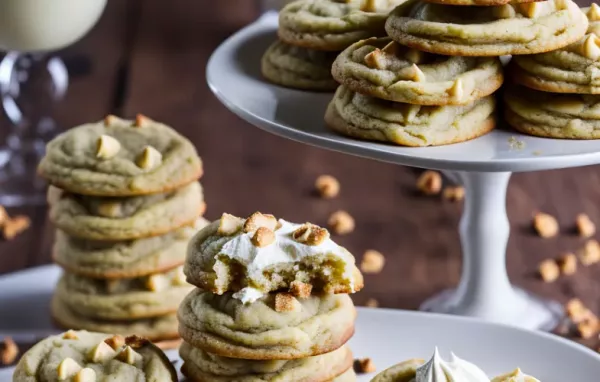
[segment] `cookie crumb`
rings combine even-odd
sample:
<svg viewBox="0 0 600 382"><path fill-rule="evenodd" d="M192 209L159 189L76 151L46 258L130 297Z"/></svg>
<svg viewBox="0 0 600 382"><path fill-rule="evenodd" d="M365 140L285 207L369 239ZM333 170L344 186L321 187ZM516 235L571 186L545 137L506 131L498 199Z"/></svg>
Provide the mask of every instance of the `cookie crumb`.
<svg viewBox="0 0 600 382"><path fill-rule="evenodd" d="M420 192L425 195L436 195L440 193L442 186L442 177L440 173L436 171L431 170L427 170L422 173L417 180L417 187Z"/></svg>
<svg viewBox="0 0 600 382"><path fill-rule="evenodd" d="M548 259L541 262L539 266L539 273L544 282L549 283L554 281L558 278L560 274L560 270L558 266L555 261L551 259Z"/></svg>
<svg viewBox="0 0 600 382"><path fill-rule="evenodd" d="M584 266L588 266L600 262L600 243L593 239L586 241L583 249L580 251L579 256L581 262Z"/></svg>
<svg viewBox="0 0 600 382"><path fill-rule="evenodd" d="M548 238L556 236L558 234L559 228L557 220L553 216L549 214L539 212L534 215L533 220L533 227L540 237L544 238Z"/></svg>
<svg viewBox="0 0 600 382"><path fill-rule="evenodd" d="M11 337L4 337L0 347L0 360L3 365L9 365L14 363L19 353L19 349L18 347Z"/></svg>
<svg viewBox="0 0 600 382"><path fill-rule="evenodd" d="M571 253L566 253L560 258L559 263L560 270L562 274L567 275L571 275L575 273L577 269L577 258L575 254Z"/></svg>
<svg viewBox="0 0 600 382"><path fill-rule="evenodd" d="M310 284L304 283L296 280L296 281L291 282L290 287L290 292L293 296L304 299L310 297L312 290L313 286Z"/></svg>
<svg viewBox="0 0 600 382"><path fill-rule="evenodd" d="M372 373L376 371L376 368L373 362L370 358L364 358L362 359L356 359L354 362L354 369L356 373L361 374Z"/></svg>
<svg viewBox="0 0 600 382"><path fill-rule="evenodd" d="M348 234L354 231L355 225L355 220L348 212L341 210L335 212L329 217L328 221L328 225L333 233L340 235Z"/></svg>
<svg viewBox="0 0 600 382"><path fill-rule="evenodd" d="M363 255L362 262L361 260L360 268L363 273L372 274L376 274L381 272L385 264L385 257L378 251L370 249L366 251Z"/></svg>
<svg viewBox="0 0 600 382"><path fill-rule="evenodd" d="M317 191L322 198L329 199L336 197L339 193L340 189L340 184L338 180L334 177L330 175L321 175L316 179L315 183L315 187Z"/></svg>
<svg viewBox="0 0 600 382"><path fill-rule="evenodd" d="M582 213L582 214L577 215L576 220L576 225L579 236L586 238L588 238L594 235L596 229L595 225L591 220L587 214Z"/></svg>
<svg viewBox="0 0 600 382"><path fill-rule="evenodd" d="M379 301L373 298L369 298L366 302L365 305L366 307L373 308L378 308L379 306Z"/></svg>
<svg viewBox="0 0 600 382"><path fill-rule="evenodd" d="M2 227L3 235L6 240L12 240L18 235L23 232L31 226L31 222L28 216L22 215L17 215L17 216L10 218L6 221Z"/></svg>
<svg viewBox="0 0 600 382"><path fill-rule="evenodd" d="M456 202L461 201L464 199L465 195L465 191L464 187L460 186L448 186L444 188L443 193L443 198L452 202Z"/></svg>
<svg viewBox="0 0 600 382"><path fill-rule="evenodd" d="M520 140L516 137L515 136L511 136L508 140L509 145L511 149L521 150L525 148L526 147L526 143L524 141Z"/></svg>
<svg viewBox="0 0 600 382"><path fill-rule="evenodd" d="M297 299L292 295L288 293L277 293L275 296L275 312L293 312L301 310L301 305Z"/></svg>

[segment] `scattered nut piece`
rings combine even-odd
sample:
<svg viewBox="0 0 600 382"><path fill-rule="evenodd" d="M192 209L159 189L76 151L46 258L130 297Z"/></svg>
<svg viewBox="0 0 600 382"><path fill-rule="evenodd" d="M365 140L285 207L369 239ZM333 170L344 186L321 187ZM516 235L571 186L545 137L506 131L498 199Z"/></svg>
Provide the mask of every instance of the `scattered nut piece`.
<svg viewBox="0 0 600 382"><path fill-rule="evenodd" d="M379 301L373 298L369 298L366 302L365 305L366 307L375 308L379 307Z"/></svg>
<svg viewBox="0 0 600 382"><path fill-rule="evenodd" d="M595 225L587 215L582 213L582 214L577 215L576 220L576 225L578 233L581 237L588 238L594 235L596 229Z"/></svg>
<svg viewBox="0 0 600 382"><path fill-rule="evenodd" d="M293 312L301 310L301 305L299 301L292 295L288 293L277 293L275 296L275 312Z"/></svg>
<svg viewBox="0 0 600 382"><path fill-rule="evenodd" d="M73 382L95 382L96 380L96 374L93 368L84 368L76 374L74 378L73 377Z"/></svg>
<svg viewBox="0 0 600 382"><path fill-rule="evenodd" d="M154 292L158 292L166 290L170 286L170 282L165 275L159 274L152 274L154 275L147 276L146 280L145 285L147 289Z"/></svg>
<svg viewBox="0 0 600 382"><path fill-rule="evenodd" d="M11 337L4 337L4 338L0 347L0 361L2 365L9 365L13 363L16 359L19 353L19 349L18 347Z"/></svg>
<svg viewBox="0 0 600 382"><path fill-rule="evenodd" d="M271 231L275 231L277 227L277 219L273 215L267 214L263 214L259 212L255 212L246 220L243 226L243 231L246 233L257 231L259 227L264 227L270 229Z"/></svg>
<svg viewBox="0 0 600 382"><path fill-rule="evenodd" d="M290 292L293 296L304 299L308 298L311 294L313 286L310 284L305 283L298 281L292 281L290 285Z"/></svg>
<svg viewBox="0 0 600 382"><path fill-rule="evenodd" d="M275 235L272 230L265 227L259 227L255 232L251 239L253 245L260 248L268 246L275 242Z"/></svg>
<svg viewBox="0 0 600 382"><path fill-rule="evenodd" d="M79 372L82 368L76 361L71 358L66 358L60 362L57 369L58 379L61 380L65 380L72 377Z"/></svg>
<svg viewBox="0 0 600 382"><path fill-rule="evenodd" d="M106 135L102 135L97 139L96 150L96 157L100 159L109 159L115 156L119 151L121 146L118 140L110 136Z"/></svg>
<svg viewBox="0 0 600 382"><path fill-rule="evenodd" d="M141 360L142 360L142 356L139 353L135 352L131 346L127 345L115 358L125 363L132 365L136 363Z"/></svg>
<svg viewBox="0 0 600 382"><path fill-rule="evenodd" d="M244 219L235 216L227 213L223 213L220 219L219 226L217 232L220 235L225 236L229 236L234 234L240 230L244 225Z"/></svg>
<svg viewBox="0 0 600 382"><path fill-rule="evenodd" d="M372 373L376 371L376 368L373 362L370 358L366 358L362 359L356 359L354 362L354 368L356 372L356 373L361 374Z"/></svg>
<svg viewBox="0 0 600 382"><path fill-rule="evenodd" d="M311 246L315 246L319 245L328 239L330 235L328 230L313 224L309 223L305 223L294 231L292 234L293 239L301 243Z"/></svg>
<svg viewBox="0 0 600 382"><path fill-rule="evenodd" d="M24 215L18 215L8 219L4 224L2 228L3 232L3 235L6 240L11 240L18 235L23 232L30 227L31 223L30 219Z"/></svg>
<svg viewBox="0 0 600 382"><path fill-rule="evenodd" d="M102 363L111 359L116 355L116 351L108 344L103 341L90 350L88 357L89 360L94 363Z"/></svg>
<svg viewBox="0 0 600 382"><path fill-rule="evenodd" d="M597 320L596 316L584 305L580 299L572 298L565 306L565 310L568 316L574 324L580 323L584 321L590 321Z"/></svg>
<svg viewBox="0 0 600 382"><path fill-rule="evenodd" d="M145 170L151 170L157 167L161 164L162 160L162 154L158 150L151 146L145 146L142 152L138 157L136 161L137 166Z"/></svg>
<svg viewBox="0 0 600 382"><path fill-rule="evenodd" d="M119 335L115 335L111 337L104 340L105 343L109 345L112 349L117 350L121 348L125 345L125 339L123 336Z"/></svg>
<svg viewBox="0 0 600 382"><path fill-rule="evenodd" d="M559 261L559 266L562 274L567 275L571 275L575 273L577 269L577 258L575 254L571 253L567 253L562 256Z"/></svg>
<svg viewBox="0 0 600 382"><path fill-rule="evenodd" d="M544 282L550 283L554 281L558 278L560 274L560 270L558 266L555 261L551 259L547 259L540 263L539 267L539 271L540 275Z"/></svg>
<svg viewBox="0 0 600 382"><path fill-rule="evenodd" d="M133 126L136 127L143 127L147 126L150 120L150 119L145 116L142 114L137 114Z"/></svg>
<svg viewBox="0 0 600 382"><path fill-rule="evenodd" d="M536 213L533 218L533 227L540 237L544 238L548 238L556 236L559 230L558 222L553 216L545 213Z"/></svg>
<svg viewBox="0 0 600 382"><path fill-rule="evenodd" d="M341 210L335 212L329 217L328 221L328 225L335 234L342 235L348 234L354 231L355 226L355 222L353 217L345 211Z"/></svg>
<svg viewBox="0 0 600 382"><path fill-rule="evenodd" d="M385 262L385 257L378 251L370 249L366 251L363 256L360 266L361 271L365 273L375 274L381 272L384 266Z"/></svg>
<svg viewBox="0 0 600 382"><path fill-rule="evenodd" d="M419 177L417 181L417 187L420 192L426 195L436 195L440 193L442 186L442 178L440 173L436 171L428 170L422 173Z"/></svg>
<svg viewBox="0 0 600 382"><path fill-rule="evenodd" d="M339 194L340 188L340 184L338 180L334 177L329 175L321 175L316 179L315 183L315 187L318 192L322 198L330 199L335 197Z"/></svg>
<svg viewBox="0 0 600 382"><path fill-rule="evenodd" d="M1 227L9 220L9 216L6 210L3 206L0 205L0 227Z"/></svg>
<svg viewBox="0 0 600 382"><path fill-rule="evenodd" d="M79 338L74 330L69 330L63 334L62 338L64 339L75 340L79 339Z"/></svg>
<svg viewBox="0 0 600 382"><path fill-rule="evenodd" d="M443 198L450 201L455 202L461 201L464 199L465 195L465 191L464 187L460 186L448 186L444 188L443 193Z"/></svg>
<svg viewBox="0 0 600 382"><path fill-rule="evenodd" d="M581 263L585 266L588 266L600 262L600 243L593 239L587 241L584 247L580 252L579 255Z"/></svg>

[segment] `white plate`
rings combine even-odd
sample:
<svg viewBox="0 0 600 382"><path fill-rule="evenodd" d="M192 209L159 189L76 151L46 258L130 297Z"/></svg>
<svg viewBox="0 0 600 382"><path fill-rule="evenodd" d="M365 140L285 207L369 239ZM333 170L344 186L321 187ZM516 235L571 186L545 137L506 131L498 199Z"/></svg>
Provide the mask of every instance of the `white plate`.
<svg viewBox="0 0 600 382"><path fill-rule="evenodd" d="M428 358L436 345L446 357L451 349L459 356L479 365L491 376L512 370L518 366L545 382L588 382L597 381L600 374L600 356L587 348L554 335L530 331L458 317L396 310L359 308L356 333L350 344L356 357L371 357L379 371L401 360L415 357ZM29 336L56 331L52 326L48 314L49 298L60 271L57 266L44 266L6 276L0 278L0 338L6 335ZM10 381L11 369L0 369L0 381ZM368 382L371 376L360 376L359 381Z"/></svg>

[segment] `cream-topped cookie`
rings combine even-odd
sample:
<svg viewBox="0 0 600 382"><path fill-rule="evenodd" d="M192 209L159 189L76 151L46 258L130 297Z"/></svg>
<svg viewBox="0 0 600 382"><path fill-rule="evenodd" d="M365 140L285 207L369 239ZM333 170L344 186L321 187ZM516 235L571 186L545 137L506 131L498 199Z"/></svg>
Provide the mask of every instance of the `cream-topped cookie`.
<svg viewBox="0 0 600 382"><path fill-rule="evenodd" d="M245 219L226 214L198 233L190 242L185 270L188 282L204 289L220 294L230 290L236 292L235 297L248 304L273 290L288 289L295 294L310 294L311 290L332 293L352 293L361 289L363 285L362 276L356 267L354 257L344 248L332 241L327 230L309 223L295 224L258 212Z"/></svg>

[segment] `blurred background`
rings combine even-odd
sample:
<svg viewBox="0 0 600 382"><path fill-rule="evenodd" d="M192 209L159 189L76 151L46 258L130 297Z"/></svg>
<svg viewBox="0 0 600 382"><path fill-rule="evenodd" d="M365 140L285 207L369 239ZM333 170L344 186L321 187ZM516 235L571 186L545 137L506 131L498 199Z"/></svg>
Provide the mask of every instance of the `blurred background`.
<svg viewBox="0 0 600 382"><path fill-rule="evenodd" d="M420 170L386 164L317 149L269 135L237 118L215 99L206 85L205 68L209 55L225 39L261 14L261 2L241 0L170 0L109 0L102 16L90 33L73 45L58 52L70 75L69 89L52 112L57 129L63 130L86 122L101 120L108 113L130 118L140 113L172 126L192 140L204 162L205 174L203 179L209 219L217 218L223 211L244 217L257 210L298 222L310 221L324 226L330 214L339 209L348 211L356 220L356 231L335 239L360 258L366 249L376 249L385 255L387 262L382 274L366 276L366 289L354 297L359 305L373 297L384 307L414 309L429 296L458 283L461 266L460 248L457 227L463 203L453 203L436 196L421 196L415 185ZM600 270L599 266L581 267L576 274L548 284L539 279L537 268L540 261L582 248L584 241L573 230L576 214L587 213L595 223L600 223L600 166L513 175L509 189L507 203L512 230L508 251L508 270L513 283L545 296L565 302L576 295L596 312L600 314ZM46 218L47 208L43 205L8 208L10 214L25 214L32 219L32 227L12 240L0 242L0 275L51 262L52 229ZM538 210L556 216L561 226L561 236L542 240L531 230L531 217ZM330 174L339 179L342 188L339 197L327 201L314 194L314 181L321 174ZM11 122L5 112L0 118L0 146L5 145L11 130Z"/></svg>

